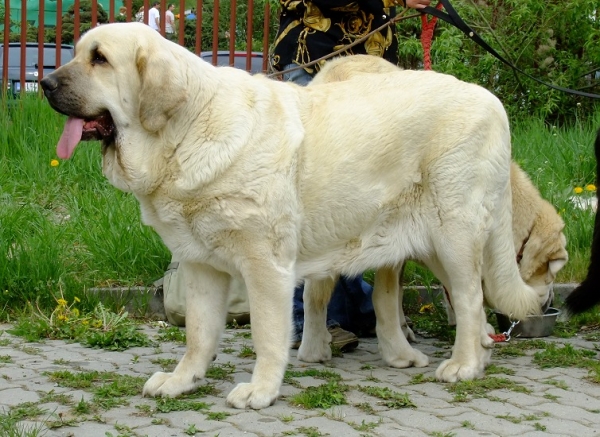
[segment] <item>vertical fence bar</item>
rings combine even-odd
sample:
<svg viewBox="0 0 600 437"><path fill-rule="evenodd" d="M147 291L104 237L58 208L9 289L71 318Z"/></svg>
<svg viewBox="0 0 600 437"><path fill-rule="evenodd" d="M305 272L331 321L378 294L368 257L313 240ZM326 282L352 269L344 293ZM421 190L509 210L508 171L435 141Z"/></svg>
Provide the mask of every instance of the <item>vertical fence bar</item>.
<svg viewBox="0 0 600 437"><path fill-rule="evenodd" d="M93 28L97 26L97 25L98 5L97 0L92 0L91 3L91 28Z"/></svg>
<svg viewBox="0 0 600 437"><path fill-rule="evenodd" d="M196 55L200 55L202 47L202 36L203 14L203 0L197 0L196 17L197 23L196 21L195 50Z"/></svg>
<svg viewBox="0 0 600 437"><path fill-rule="evenodd" d="M144 0L144 6L143 21L145 24L149 24L149 17L150 1L148 0Z"/></svg>
<svg viewBox="0 0 600 437"><path fill-rule="evenodd" d="M267 1L265 5L265 10L263 26L263 71L267 71L269 62L269 45L270 13L270 5Z"/></svg>
<svg viewBox="0 0 600 437"><path fill-rule="evenodd" d="M179 45L184 46L185 44L185 22L186 18L185 11L185 0L180 0L179 3L179 10L178 33L178 41Z"/></svg>
<svg viewBox="0 0 600 437"><path fill-rule="evenodd" d="M8 43L9 45L10 23L10 0L4 0L5 7L4 28L3 43L2 60L3 58L2 67L2 73L1 71L2 79L2 91L0 94L0 98L4 98L5 92L8 87L8 56L9 50Z"/></svg>
<svg viewBox="0 0 600 437"><path fill-rule="evenodd" d="M115 22L115 15L114 11L115 7L115 0L110 0L109 3L109 22L111 23Z"/></svg>
<svg viewBox="0 0 600 437"><path fill-rule="evenodd" d="M24 94L25 88L25 79L26 57L26 50L27 32L28 24L26 15L28 10L24 7L22 2L21 16L20 35L20 92Z"/></svg>
<svg viewBox="0 0 600 437"><path fill-rule="evenodd" d="M132 11L133 5L132 0L126 0L125 5L127 10L126 13L126 20L127 22L131 22L132 21L133 13L133 9Z"/></svg>
<svg viewBox="0 0 600 437"><path fill-rule="evenodd" d="M61 63L62 49L61 51L62 41L62 0L57 0L56 7L56 49L56 67L62 65Z"/></svg>
<svg viewBox="0 0 600 437"><path fill-rule="evenodd" d="M214 0L213 5L213 15L212 38L213 38L212 45L212 60L213 66L217 64L218 39L219 24L220 6L220 0Z"/></svg>
<svg viewBox="0 0 600 437"><path fill-rule="evenodd" d="M233 66L235 62L234 58L235 54L236 29L237 13L237 5L236 0L230 0L230 12L229 35L228 47L229 49L229 65Z"/></svg>
<svg viewBox="0 0 600 437"><path fill-rule="evenodd" d="M37 76L38 83L43 78L44 72L44 26L45 4L45 0L39 0L38 21L38 64L37 68L38 72L38 78ZM38 88L40 91L41 89L39 86Z"/></svg>
<svg viewBox="0 0 600 437"><path fill-rule="evenodd" d="M160 33L164 38L165 34L165 28L166 22L165 24L167 2L166 0L161 0L160 2L159 15L159 29Z"/></svg>
<svg viewBox="0 0 600 437"><path fill-rule="evenodd" d="M246 60L246 70L249 71L251 70L252 60L253 26L254 6L254 0L249 0L248 3L247 31L247 37Z"/></svg>
<svg viewBox="0 0 600 437"><path fill-rule="evenodd" d="M79 0L75 0L74 3L74 18L73 16L74 22L74 42L78 42L80 35L80 2Z"/></svg>

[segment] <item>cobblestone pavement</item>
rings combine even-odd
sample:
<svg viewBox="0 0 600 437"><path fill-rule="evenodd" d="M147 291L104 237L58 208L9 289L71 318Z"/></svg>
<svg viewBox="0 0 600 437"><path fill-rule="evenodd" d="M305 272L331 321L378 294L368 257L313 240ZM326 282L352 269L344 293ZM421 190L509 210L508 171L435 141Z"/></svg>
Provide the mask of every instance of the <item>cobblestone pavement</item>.
<svg viewBox="0 0 600 437"><path fill-rule="evenodd" d="M0 423L10 414L22 414L21 430L39 429L42 433L26 435L102 437L111 436L182 436L189 435L230 436L480 436L532 436L553 435L582 437L600 434L600 386L586 379L588 372L582 368L542 368L533 362L534 349L525 351L525 355L512 357L495 352L493 362L499 373L487 377L500 384L480 388L465 386L462 394L457 386L433 381L435 367L450 354L449 344L433 339L420 339L416 347L431 357L431 364L427 368L393 369L385 366L380 360L375 339L362 339L358 349L323 365L301 363L296 358L296 351L291 351L290 370L298 372L283 384L280 399L271 407L260 411L231 409L225 403L226 394L239 382L249 381L254 358L240 358L253 347L248 330L227 329L221 342L218 356L212 367L222 371L222 377L216 371L202 394L176 402L164 402L141 397L141 386L147 377L180 359L186 347L178 342L160 342L154 347L140 347L121 352L86 348L79 344L60 341L30 343L4 332L0 338ZM310 369L333 372L341 377L340 384L348 387L344 404L325 409L306 409L292 404L292 397L309 387L325 384L325 380L312 376L302 376ZM107 376L96 388L83 386L67 387L68 375L94 375L95 381ZM571 345L596 352L595 343L577 338L564 340L550 337L547 342ZM144 331L154 339L160 329L156 326L144 326ZM122 388L133 381L133 391L123 397ZM111 381L128 375L132 378L117 381L111 396ZM37 416L25 413L35 406L40 409ZM518 345L525 340L511 340L510 345ZM0 325L0 331L10 329L10 325Z"/></svg>

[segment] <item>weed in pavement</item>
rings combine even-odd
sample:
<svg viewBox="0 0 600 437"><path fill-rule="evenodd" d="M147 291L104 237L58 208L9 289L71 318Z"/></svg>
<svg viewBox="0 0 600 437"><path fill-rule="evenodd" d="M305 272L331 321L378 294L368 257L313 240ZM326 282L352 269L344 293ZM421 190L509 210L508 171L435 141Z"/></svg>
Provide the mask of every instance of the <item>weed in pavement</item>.
<svg viewBox="0 0 600 437"><path fill-rule="evenodd" d="M195 411L208 410L212 404L191 400L188 398L157 398L156 401L156 411L162 413L167 413L175 411Z"/></svg>
<svg viewBox="0 0 600 437"><path fill-rule="evenodd" d="M293 405L309 409L319 408L326 409L336 405L343 405L347 403L345 394L349 389L349 387L336 381L329 381L324 384L317 386L312 386L305 389L302 392L292 396L288 401Z"/></svg>
<svg viewBox="0 0 600 437"><path fill-rule="evenodd" d="M2 411L0 414L0 435L3 437L42 437L46 432L44 423L28 424L21 423L19 418L14 415L10 412Z"/></svg>
<svg viewBox="0 0 600 437"><path fill-rule="evenodd" d="M158 358L154 359L151 359L150 362L154 364L158 364L161 368L163 372L172 372L176 366L178 361L176 359L172 358Z"/></svg>
<svg viewBox="0 0 600 437"><path fill-rule="evenodd" d="M448 385L448 391L454 394L454 402L464 402L469 401L471 397L479 398L483 398L487 397L487 393L493 390L500 390L504 389L516 392L527 393L531 392L528 388L520 384L505 378L491 377L486 377L481 379L466 381L461 381Z"/></svg>
<svg viewBox="0 0 600 437"><path fill-rule="evenodd" d="M108 309L100 302L93 311L88 313L81 313L75 305L81 301L76 297L70 305L62 296L56 299L57 306L48 316L37 306L29 305L29 311L18 317L14 327L7 332L24 338L28 341L38 341L46 339L59 339L79 342L85 346L119 351L138 346L152 346L152 342L144 333L140 332L137 324L125 310L115 313Z"/></svg>
<svg viewBox="0 0 600 437"><path fill-rule="evenodd" d="M416 409L416 405L410 400L408 393L403 394L392 390L386 387L362 386L357 386L358 390L371 396L381 399L380 403L388 408L395 409L406 408L410 407Z"/></svg>
<svg viewBox="0 0 600 437"><path fill-rule="evenodd" d="M240 358L249 358L254 359L256 358L256 354L254 350L249 346L245 344L243 344L237 356Z"/></svg>
<svg viewBox="0 0 600 437"><path fill-rule="evenodd" d="M223 364L214 364L209 367L206 372L205 377L212 379L229 381L233 381L232 374L235 370L235 365L228 363Z"/></svg>
<svg viewBox="0 0 600 437"><path fill-rule="evenodd" d="M96 371L73 373L69 371L56 371L47 373L50 380L55 381L59 386L75 388L91 391L93 394L92 404L104 410L110 409L120 405L128 405L128 397L138 395L141 391L146 378L121 374L114 372L100 372Z"/></svg>
<svg viewBox="0 0 600 437"><path fill-rule="evenodd" d="M155 337L156 341L165 342L169 341L186 344L186 335L185 330L180 328L176 326L160 326L158 333Z"/></svg>
<svg viewBox="0 0 600 437"><path fill-rule="evenodd" d="M515 375L516 372L513 370L502 366L498 366L494 364L491 364L486 367L485 372L486 375L499 374L511 375Z"/></svg>
<svg viewBox="0 0 600 437"><path fill-rule="evenodd" d="M230 414L226 412L207 412L205 417L209 420L221 421L228 417Z"/></svg>

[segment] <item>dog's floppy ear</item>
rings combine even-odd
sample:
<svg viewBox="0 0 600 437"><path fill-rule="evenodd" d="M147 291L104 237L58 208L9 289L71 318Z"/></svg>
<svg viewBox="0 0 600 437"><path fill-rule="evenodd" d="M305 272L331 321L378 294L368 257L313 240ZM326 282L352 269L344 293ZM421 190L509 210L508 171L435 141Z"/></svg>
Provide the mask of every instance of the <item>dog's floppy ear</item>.
<svg viewBox="0 0 600 437"><path fill-rule="evenodd" d="M186 100L186 88L181 71L176 68L177 63L172 53L164 50L155 50L151 52L143 48L139 48L136 55L136 65L140 76L141 86L139 97L139 116L143 127L150 132L157 132L163 128L167 122Z"/></svg>

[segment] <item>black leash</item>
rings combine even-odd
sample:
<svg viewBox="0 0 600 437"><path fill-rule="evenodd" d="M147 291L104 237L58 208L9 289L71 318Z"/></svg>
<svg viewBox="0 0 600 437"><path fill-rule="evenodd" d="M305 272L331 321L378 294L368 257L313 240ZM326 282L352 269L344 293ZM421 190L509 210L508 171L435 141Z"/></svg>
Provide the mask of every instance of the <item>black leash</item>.
<svg viewBox="0 0 600 437"><path fill-rule="evenodd" d="M440 0L447 13L430 6L420 9L421 12L434 16L456 27L471 39L499 60L509 67L535 81L548 87L567 93L590 98L600 99L600 95L571 89L558 86L545 82L531 75L520 69L505 59L490 46L469 26L461 18L448 0Z"/></svg>

